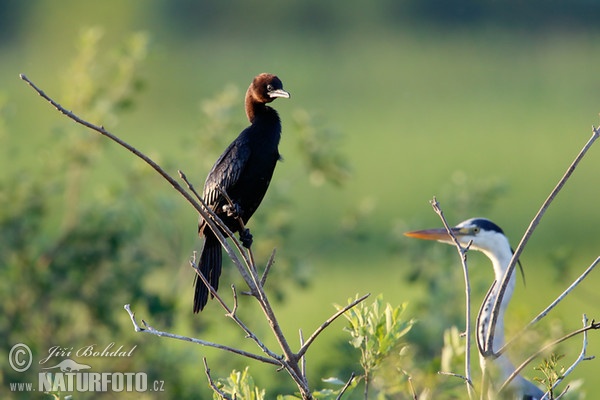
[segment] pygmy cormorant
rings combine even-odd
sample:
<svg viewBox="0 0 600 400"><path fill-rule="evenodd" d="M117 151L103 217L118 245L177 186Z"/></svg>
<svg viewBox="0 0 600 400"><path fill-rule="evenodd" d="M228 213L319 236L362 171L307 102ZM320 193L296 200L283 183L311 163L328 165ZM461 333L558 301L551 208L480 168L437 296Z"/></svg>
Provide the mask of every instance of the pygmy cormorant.
<svg viewBox="0 0 600 400"><path fill-rule="evenodd" d="M261 203L271 180L275 166L280 157L278 149L281 133L281 122L276 110L266 105L279 97L289 98L290 94L284 90L281 80L275 75L263 73L254 78L246 93L245 100L245 110L251 125L244 129L217 160L206 178L203 193L203 200L220 218L232 232L239 232L241 242L249 248L252 238L247 230L242 229L239 218L246 224ZM222 253L221 244L204 219L200 217L198 234L205 238L198 266L200 271L216 291L222 266ZM203 309L208 300L209 291L205 284L196 276L193 312L197 313ZM231 200L233 208L222 193L224 191Z"/></svg>

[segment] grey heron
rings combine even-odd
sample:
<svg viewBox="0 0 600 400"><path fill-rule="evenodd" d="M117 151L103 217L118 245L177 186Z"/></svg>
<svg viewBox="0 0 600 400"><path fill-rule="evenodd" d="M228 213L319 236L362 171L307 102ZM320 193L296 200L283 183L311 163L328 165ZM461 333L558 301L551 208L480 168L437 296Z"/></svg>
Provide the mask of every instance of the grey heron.
<svg viewBox="0 0 600 400"><path fill-rule="evenodd" d="M498 293L498 287L508 267L513 254L509 241L500 227L488 219L482 218L473 218L462 222L451 229L452 233L463 246L471 243L470 249L480 251L491 260L496 282L488 293L481 308L477 321L476 328L477 340L480 353L480 362L482 370L485 371L487 363L492 363L499 373L502 382L516 370L504 352L497 357L484 357L482 347L488 334L492 309ZM512 274L499 308L491 351L484 352L493 354L505 344L504 329L504 315L513 294L516 280L516 274ZM508 388L515 399L532 400L540 400L545 393L532 383L519 375L513 380ZM455 244L445 228L407 232L405 235L410 237L428 240L434 240L444 243Z"/></svg>

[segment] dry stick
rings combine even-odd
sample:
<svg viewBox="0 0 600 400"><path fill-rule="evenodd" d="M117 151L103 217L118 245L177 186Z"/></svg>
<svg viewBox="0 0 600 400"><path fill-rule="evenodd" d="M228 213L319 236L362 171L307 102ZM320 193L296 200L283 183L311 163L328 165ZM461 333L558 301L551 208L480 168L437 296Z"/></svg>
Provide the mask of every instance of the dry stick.
<svg viewBox="0 0 600 400"><path fill-rule="evenodd" d="M467 253L472 243L473 242L469 242L466 247L462 246L454 234L447 222L437 199L434 197L431 203L434 210L441 220L447 232L451 237L461 258L463 269L465 284L466 319L465 334L466 338L465 357L465 375L464 379L467 385L467 390L470 400L475 395L471 375L470 354L471 356L471 290L468 270L467 257Z"/></svg>
<svg viewBox="0 0 600 400"><path fill-rule="evenodd" d="M241 254L245 264L248 265L249 261L250 262L245 253L241 244L235 237L234 233L217 217L217 220L221 223L220 227L222 227L227 236L231 238L239 254ZM203 199L195 189L193 185L189 181L186 175L180 170L178 170L178 174L185 183L188 188L194 195L199 201L203 203ZM244 268L240 268L240 272L244 281L248 283L248 285L252 292L251 277L246 273ZM216 214L212 209L208 209L211 211L211 216Z"/></svg>
<svg viewBox="0 0 600 400"><path fill-rule="evenodd" d="M542 348L537 351L529 357L518 367L513 372L505 381L500 388L498 392L499 394L530 362L541 354L559 344L579 334L584 333L590 330L600 330L600 324L593 320L590 324L584 327L574 331L548 344Z"/></svg>
<svg viewBox="0 0 600 400"><path fill-rule="evenodd" d="M600 257L598 257L578 278L545 309L529 322L525 327L503 346L498 350L496 354L500 355L505 352L508 347L516 340L527 330L532 326L539 321L544 317L561 301L580 283L584 280L587 276L600 262Z"/></svg>
<svg viewBox="0 0 600 400"><path fill-rule="evenodd" d="M196 209L199 213L207 222L212 231L213 231L231 259L242 274L243 267L235 253L217 226L227 232L227 228L214 212L199 198L200 204L187 192L183 188L179 183L161 168L158 164L135 148L109 132L102 126L95 125L79 117L72 112L67 110L54 100L27 78L24 74L20 74L20 78L24 81L43 98L49 102L55 109L75 122L97 132L115 142L129 151L141 159L153 168L158 173ZM232 234L232 239L235 239Z"/></svg>
<svg viewBox="0 0 600 400"><path fill-rule="evenodd" d="M298 365L298 359L291 350L269 303L265 293L262 287L256 287L256 296L265 314L274 334L284 353L285 359L275 354L268 349L237 316L223 301L205 278L203 274L197 274L200 278L219 302L228 312L227 316L233 319L256 344L267 354L277 360L280 366L285 369L295 382L302 393L303 398L311 398L310 390L305 376L300 369ZM233 310L237 310L237 296L233 288L235 304ZM256 271L252 267L249 272Z"/></svg>
<svg viewBox="0 0 600 400"><path fill-rule="evenodd" d="M531 222L515 251L501 282L498 294L494 303L491 316L490 327L487 333L485 348L490 352L484 356L496 355L493 348L494 333L500 306L509 282L510 277L522 252L533 232L548 208L563 187L574 171L579 163L592 145L596 141L600 135L600 131L597 127L592 127L593 132L591 137L576 157L556 186L544 202L540 209Z"/></svg>
<svg viewBox="0 0 600 400"><path fill-rule="evenodd" d="M414 400L418 400L418 397L413 384L412 382L412 378L406 371L402 370L401 372L406 376L412 399Z"/></svg>
<svg viewBox="0 0 600 400"><path fill-rule="evenodd" d="M566 394L570 388L570 387L568 384L563 391L554 399L556 400L558 400L564 397ZM545 396L541 398L543 399L542 400L546 397Z"/></svg>
<svg viewBox="0 0 600 400"><path fill-rule="evenodd" d="M253 252L250 246L245 248L248 250L246 252L249 262L246 264L253 280L254 285L258 286L258 277ZM217 189L221 195L228 203L231 209L236 210L236 205L223 188L217 185ZM240 236L244 231L244 233L249 232L246 228L243 220L241 216L236 213L235 216L240 226Z"/></svg>
<svg viewBox="0 0 600 400"><path fill-rule="evenodd" d="M234 284L232 286L234 305L233 309L229 308L223 300L214 289L203 274L199 274L198 276L209 289L211 293L214 297L227 312L226 316L232 319L244 332L247 338L249 338L257 344L262 351L270 357L279 362L281 366L281 357L273 352L263 343L258 338L239 318L236 313L238 304L238 299Z"/></svg>
<svg viewBox="0 0 600 400"><path fill-rule="evenodd" d="M263 288L260 285L261 279L258 275L254 258L253 253L251 248L247 248L248 257L250 261L248 264L248 270L252 279L253 285L256 289L256 296L276 338L285 355L286 359L290 366L306 386L305 389L308 390L308 385L305 374L303 374L301 368L298 364L300 358L294 354L281 329L280 325ZM235 204L224 190L219 189L222 195L233 209ZM243 221L238 214L238 219L242 230L246 229L245 228Z"/></svg>
<svg viewBox="0 0 600 400"><path fill-rule="evenodd" d="M240 272L244 276L244 268L231 247L222 233L221 229L227 233L228 229L216 214L201 200L202 206L156 163L132 146L107 131L101 126L97 126L80 118L72 112L67 110L47 95L27 78L24 74L20 74L20 78L24 81L61 113L74 121L107 137L128 150L146 162L166 180L196 209L205 220ZM282 349L286 357L286 361L280 360L302 393L303 398L312 398L305 377L302 377L293 353L286 340L263 290L253 287L252 280L248 280L248 284L252 292L258 292L259 302ZM232 240L236 238L231 235ZM260 280L254 278L255 282Z"/></svg>
<svg viewBox="0 0 600 400"><path fill-rule="evenodd" d="M585 360L589 360L594 358L593 356L590 358L586 356L587 347L588 343L588 331L584 331L582 337L582 348L579 355L575 361L571 365L556 381L552 386L551 390L554 390L567 376L571 374L577 365L581 362ZM587 326L587 315L583 314L582 322L584 327ZM547 399L548 392L540 399L541 400ZM561 394L559 398L563 395Z"/></svg>
<svg viewBox="0 0 600 400"><path fill-rule="evenodd" d="M276 249L273 249L272 253L266 265L261 278L260 283L261 287L264 287L268 274L269 273L271 268L274 263L276 251Z"/></svg>
<svg viewBox="0 0 600 400"><path fill-rule="evenodd" d="M342 397L346 390L347 390L354 379L355 378L355 374L356 373L352 372L350 377L340 392L336 398L336 400L341 400Z"/></svg>
<svg viewBox="0 0 600 400"><path fill-rule="evenodd" d="M358 304L363 301L371 295L369 293L353 301L343 308L334 314L328 319L318 328L315 331L309 338L302 346L296 355L297 358L302 358L312 343L323 330L327 328L330 324L347 311L354 307Z"/></svg>
<svg viewBox="0 0 600 400"><path fill-rule="evenodd" d="M300 356L301 365L301 369L303 376L306 376L306 358L304 354L301 358ZM302 329L299 329L299 334L300 346L303 346L305 342L304 343L304 338Z"/></svg>
<svg viewBox="0 0 600 400"><path fill-rule="evenodd" d="M464 376L460 374L455 373L446 371L438 371L437 373L438 375L454 377L464 381L467 383L468 383L468 379Z"/></svg>
<svg viewBox="0 0 600 400"><path fill-rule="evenodd" d="M184 336L162 331L157 330L142 320L144 327L141 327L137 322L135 318L135 313L131 311L129 303L124 306L124 308L129 315L136 332L142 332L161 337L165 337L193 343L204 346L211 347L233 353L238 355L256 360L262 362L278 366L282 365L275 359L259 355L238 349L216 343L206 341L199 339Z"/></svg>
<svg viewBox="0 0 600 400"><path fill-rule="evenodd" d="M216 393L224 399L229 400L233 400L232 398L218 388L216 384L214 382L210 374L210 369L209 369L206 357L203 357L203 361L205 369L205 373L209 382L210 387L212 388L215 393Z"/></svg>

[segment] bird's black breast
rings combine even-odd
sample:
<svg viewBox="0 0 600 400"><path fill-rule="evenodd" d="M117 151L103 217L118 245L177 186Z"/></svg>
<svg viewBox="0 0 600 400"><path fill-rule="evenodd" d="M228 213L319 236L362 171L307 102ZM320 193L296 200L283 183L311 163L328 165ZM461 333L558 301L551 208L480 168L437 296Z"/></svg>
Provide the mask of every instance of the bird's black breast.
<svg viewBox="0 0 600 400"><path fill-rule="evenodd" d="M280 157L278 149L281 133L281 125L275 111L269 108L273 114L264 118L256 118L253 124L245 129L229 146L217 161L211 170L206 180L204 190L204 198L207 204L213 208L231 229L236 230L237 224L232 220L222 213L222 206L228 204L217 188L223 189L241 211L242 218L246 223L259 206L268 188L277 162Z"/></svg>

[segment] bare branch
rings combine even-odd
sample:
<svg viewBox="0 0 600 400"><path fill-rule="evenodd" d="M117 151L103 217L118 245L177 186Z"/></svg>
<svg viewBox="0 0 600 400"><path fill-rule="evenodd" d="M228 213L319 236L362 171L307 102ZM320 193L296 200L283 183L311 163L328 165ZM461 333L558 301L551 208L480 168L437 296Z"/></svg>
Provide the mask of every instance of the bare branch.
<svg viewBox="0 0 600 400"><path fill-rule="evenodd" d="M272 358L266 357L245 351L227 346L194 338L157 330L153 328L142 320L146 328L140 328L135 319L135 315L131 310L129 305L125 305L125 309L128 313L137 332L145 332L157 336L170 338L178 340L185 341L204 346L216 348L252 359L277 366L282 365L276 359Z"/></svg>
<svg viewBox="0 0 600 400"><path fill-rule="evenodd" d="M413 400L418 400L418 397L412 381L412 378L406 371L402 370L401 371L407 378L407 380L410 391L411 396Z"/></svg>
<svg viewBox="0 0 600 400"><path fill-rule="evenodd" d="M136 332L140 332L144 331L144 328L141 328L138 324L135 318L135 313L131 311L130 306L130 304L126 304L124 307L124 308L128 313L131 319L133 325Z"/></svg>
<svg viewBox="0 0 600 400"><path fill-rule="evenodd" d="M467 385L473 387L473 385L471 381L466 377L462 375L455 373L444 371L438 371L437 373L440 375L448 376L452 377L457 378L464 381Z"/></svg>
<svg viewBox="0 0 600 400"><path fill-rule="evenodd" d="M273 352L246 326L236 314L237 306L237 295L235 289L232 284L234 300L234 308L232 309L226 304L206 279L203 274L199 273L197 274L202 281L209 289L216 299L227 312L226 315L234 321L244 332L247 338L249 338L256 343L261 350L272 358L272 359L277 361L277 365L281 365L281 357ZM191 263L193 268L197 271L196 266Z"/></svg>
<svg viewBox="0 0 600 400"><path fill-rule="evenodd" d="M274 263L275 259L276 249L273 249L273 251L267 263L264 271L263 272L260 282L261 287L264 287L269 271L270 273L271 268Z"/></svg>
<svg viewBox="0 0 600 400"><path fill-rule="evenodd" d="M208 207L197 193L198 202L172 177L150 158L116 136L104 129L104 127L95 125L79 117L72 112L67 110L57 102L47 95L23 74L19 77L23 80L43 98L49 102L58 111L72 120L103 135L128 150L148 164L158 173L196 209L200 215L207 223L227 253L242 275L244 277L248 276L241 271L244 269L237 256L227 241L222 232L228 232L228 236L235 241L235 237L215 213ZM246 280L252 292L254 292L253 284L252 280Z"/></svg>
<svg viewBox="0 0 600 400"><path fill-rule="evenodd" d="M434 197L431 203L434 210L438 215L442 221L447 232L450 236L460 256L462 265L465 284L465 337L465 371L466 377L464 378L467 383L467 390L469 399L473 399L475 394L473 389L471 371L471 291L467 258L467 253L472 243L472 241L468 243L466 247L463 247L454 234L454 233L447 222L437 199Z"/></svg>
<svg viewBox="0 0 600 400"><path fill-rule="evenodd" d="M558 400L564 397L567 393L570 388L570 387L568 384L563 391L556 397L556 400ZM544 398L545 397L541 398L544 399Z"/></svg>
<svg viewBox="0 0 600 400"><path fill-rule="evenodd" d="M503 346L498 350L496 354L500 355L516 340L527 330L532 326L543 318L561 301L580 283L584 280L587 276L600 262L600 257L598 257L578 278L545 309L529 322L525 327Z"/></svg>
<svg viewBox="0 0 600 400"><path fill-rule="evenodd" d="M493 349L493 337L501 303L508 286L509 281L519 258L533 232L541 220L548 208L575 170L579 163L593 144L600 136L600 128L592 127L593 132L591 137L578 154L563 176L542 205L540 209L531 222L515 251L499 287L499 291L493 306L490 322L490 328L487 333L486 345L485 348L489 349Z"/></svg>
<svg viewBox="0 0 600 400"><path fill-rule="evenodd" d="M600 324L593 320L590 324L572 332L548 344L537 351L520 364L515 370L505 381L499 389L499 394L530 362L536 358L541 354L554 347L558 344L571 338L575 336L586 332L590 330L596 330L600 329Z"/></svg>
<svg viewBox="0 0 600 400"><path fill-rule="evenodd" d="M579 355L575 361L571 365L557 380L552 386L551 390L553 390L569 375L573 372L577 365L579 365L583 361L590 359L586 356L588 341L588 332L584 331L582 335L582 348ZM588 321L585 313L582 318L583 327L587 327ZM548 393L546 393L540 400L546 399ZM564 393L564 392L558 397L560 398ZM568 385L565 389L565 391L568 389Z"/></svg>
<svg viewBox="0 0 600 400"><path fill-rule="evenodd" d="M201 203L206 208L206 213L212 217L211 221L209 221L201 214L202 218L206 220L209 225L216 224L231 239L239 253L243 257L245 265L248 265L250 261L246 255L240 242L236 239L234 234L222 221L214 212L215 211L207 206L192 184L188 180L186 175L180 170L178 170L178 174L185 183L187 187ZM253 281L247 273L245 269L236 257L232 259L242 277L247 284L252 292L254 292L253 285Z"/></svg>
<svg viewBox="0 0 600 400"><path fill-rule="evenodd" d="M349 387L355 377L355 373L353 372L352 372L350 377L340 392L336 398L336 400L340 400L341 399L343 395Z"/></svg>
<svg viewBox="0 0 600 400"><path fill-rule="evenodd" d="M232 313L227 314L227 316L231 316L230 317L235 314L236 314L238 307L238 298L237 291L235 287L236 286L232 284L231 287L232 291L232 295L234 302L234 306L231 312Z"/></svg>
<svg viewBox="0 0 600 400"><path fill-rule="evenodd" d="M309 347L314 341L321 332L325 329L334 321L340 316L370 296L370 293L369 293L357 299L352 302L337 312L328 319L318 328L315 331L303 345L296 355L298 359L304 356Z"/></svg>
<svg viewBox="0 0 600 400"><path fill-rule="evenodd" d="M301 365L301 369L303 376L306 376L306 358L304 354L300 359ZM299 329L299 332L300 346L303 346L304 344L304 338L302 329Z"/></svg>
<svg viewBox="0 0 600 400"><path fill-rule="evenodd" d="M240 321L235 312L237 304L234 290L234 310L229 309L222 300L218 300L228 312L228 316L233 319L260 348L272 359L209 342L168 333L156 330L145 323L146 328L141 328L137 323L133 314L127 305L126 307L136 331L149 333L159 336L169 337L218 348L281 367L287 371L297 385L303 398L308 399L312 398L306 378L299 367L297 355L293 353L284 335L262 286L273 261L272 256L262 277L258 276L253 254L251 249L243 250L231 231L198 194L181 171L180 176L187 184L193 195L188 192L156 163L135 148L104 129L104 127L95 125L84 120L65 108L48 96L24 75L20 74L20 78L61 113L70 119L105 136L139 157L156 171L194 207L215 235L257 299L283 352L283 357L272 352ZM213 288L208 285L203 276L198 274L215 298L220 299ZM240 260L232 247L226 239L231 238L244 262ZM305 352L308 345L315 338L310 338L303 346Z"/></svg>
<svg viewBox="0 0 600 400"><path fill-rule="evenodd" d="M553 302L544 310L529 323L525 328L526 329L536 323L544 317L561 301L578 285L579 285L596 266L600 261L600 257L597 257L595 261L569 286L562 294L558 296L556 300Z"/></svg>
<svg viewBox="0 0 600 400"><path fill-rule="evenodd" d="M218 388L218 387L213 380L210 374L210 370L208 366L207 359L203 356L203 361L205 369L205 373L207 377L210 386L213 390L216 393L224 399L229 400L233 400L232 398Z"/></svg>

